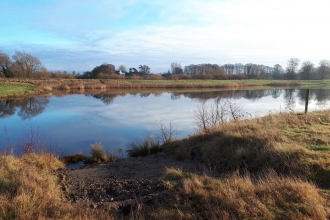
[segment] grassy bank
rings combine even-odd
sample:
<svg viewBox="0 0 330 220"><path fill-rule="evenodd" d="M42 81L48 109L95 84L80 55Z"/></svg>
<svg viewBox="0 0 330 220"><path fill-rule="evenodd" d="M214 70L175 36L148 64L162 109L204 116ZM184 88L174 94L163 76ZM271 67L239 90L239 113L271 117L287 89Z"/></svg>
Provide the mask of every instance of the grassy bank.
<svg viewBox="0 0 330 220"><path fill-rule="evenodd" d="M64 168L64 164L52 155L31 153L23 155L19 157L8 156L4 155L0 156L0 219L26 219L28 220L37 219L115 219L108 212L90 209L86 207L75 207L68 203L65 198L58 182L58 177L54 172L59 169Z"/></svg>
<svg viewBox="0 0 330 220"><path fill-rule="evenodd" d="M15 95L27 95L32 93L35 92L35 86L32 84L28 83L24 83L10 82L11 83L4 82L0 82L0 97L9 97Z"/></svg>
<svg viewBox="0 0 330 220"><path fill-rule="evenodd" d="M325 111L321 112L314 112L303 115L292 114L288 113L280 114L273 114L265 117L248 120L236 121L227 123L214 128L206 132L201 132L189 138L173 142L163 146L163 150L166 150L172 153L179 159L193 159L208 165L211 169L215 169L222 173L227 173L244 170L253 173L263 172L266 170L273 170L282 175L301 177L314 182L320 187L330 190L330 111Z"/></svg>
<svg viewBox="0 0 330 220"><path fill-rule="evenodd" d="M53 91L75 92L79 92L79 93L90 90L97 90L102 91L110 89L189 89L216 88L244 88L253 87L257 88L286 87L330 88L330 80L310 80L306 81L298 80L291 81L287 80L148 80L110 79L60 79L38 80L34 80L0 79L0 92L1 90L0 97L23 94L31 92L40 93L47 93ZM26 90L11 89L18 86ZM33 84L33 86L28 84Z"/></svg>

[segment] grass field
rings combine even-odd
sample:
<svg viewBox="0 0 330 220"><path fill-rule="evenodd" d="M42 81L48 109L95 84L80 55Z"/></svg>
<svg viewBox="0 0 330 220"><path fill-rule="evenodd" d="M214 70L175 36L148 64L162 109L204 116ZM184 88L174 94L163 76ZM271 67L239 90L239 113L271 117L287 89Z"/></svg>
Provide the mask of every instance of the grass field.
<svg viewBox="0 0 330 220"><path fill-rule="evenodd" d="M27 83L18 83L14 82L8 83L0 82L0 97L5 96L11 95L15 95L28 94L34 92L34 90L35 86L31 84Z"/></svg>
<svg viewBox="0 0 330 220"><path fill-rule="evenodd" d="M224 85L236 83L237 84L247 85L262 86L279 86L283 85L284 86L291 85L312 86L321 87L325 87L330 88L330 80L207 80L209 79L202 80L194 79L191 79L187 80L122 80L124 81L135 84L169 84L167 83L176 84L222 84Z"/></svg>

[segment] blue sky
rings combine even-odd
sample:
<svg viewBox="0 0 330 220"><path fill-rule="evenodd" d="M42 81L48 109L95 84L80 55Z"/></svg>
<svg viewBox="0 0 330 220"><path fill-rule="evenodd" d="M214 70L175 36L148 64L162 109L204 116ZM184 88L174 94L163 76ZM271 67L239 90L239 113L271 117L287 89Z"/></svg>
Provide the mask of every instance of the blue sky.
<svg viewBox="0 0 330 220"><path fill-rule="evenodd" d="M57 70L83 72L89 70L103 63L111 63L117 67L122 64L129 68L147 64L155 74L170 69L170 62L178 62L183 66L191 64L212 63L221 65L227 63L254 63L272 66L277 63L285 67L288 58L296 57L303 61L310 60L316 64L322 59L330 59L330 15L329 10L330 4L329 0L229 0L169 0L165 1L145 0L28 0L0 0L0 50L11 55L17 50L29 53L39 58L48 70L53 71Z"/></svg>

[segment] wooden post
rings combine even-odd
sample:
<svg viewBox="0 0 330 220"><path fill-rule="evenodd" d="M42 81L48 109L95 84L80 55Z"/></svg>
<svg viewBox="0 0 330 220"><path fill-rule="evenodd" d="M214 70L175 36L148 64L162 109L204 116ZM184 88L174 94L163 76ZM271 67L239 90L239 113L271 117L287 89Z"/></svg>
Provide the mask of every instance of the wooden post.
<svg viewBox="0 0 330 220"><path fill-rule="evenodd" d="M307 89L306 93L305 106L305 115L308 111L308 107L309 97L310 89Z"/></svg>

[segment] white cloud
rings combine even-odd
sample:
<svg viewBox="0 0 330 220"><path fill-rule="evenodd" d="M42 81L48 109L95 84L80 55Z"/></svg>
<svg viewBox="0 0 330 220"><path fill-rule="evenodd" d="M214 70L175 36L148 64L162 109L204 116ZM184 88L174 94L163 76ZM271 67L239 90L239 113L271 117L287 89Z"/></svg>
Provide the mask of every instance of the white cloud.
<svg viewBox="0 0 330 220"><path fill-rule="evenodd" d="M330 3L324 0L309 1L305 0L277 1L252 0L248 1L240 0L228 1L212 0L204 1L198 0L166 1L106 1L101 1L97 4L86 1L69 1L61 0L52 5L46 5L43 10L37 9L29 12L36 15L26 21L33 30L42 32L37 42L41 42L51 49L60 50L64 53L71 54L82 54L86 58L76 57L77 65L84 65L83 60L95 60L100 59L100 53L105 58L98 63L108 62L116 65L123 64L134 67L143 63L149 65L153 72L166 71L172 61L179 62L185 65L209 62L219 64L240 62L245 63L251 62L269 65L279 64L286 65L286 60L292 57L317 62L322 59L330 59L330 45L328 41L330 34L326 30L330 15L328 11ZM32 39L33 37L27 35L26 39ZM64 61L65 55L60 58Z"/></svg>

